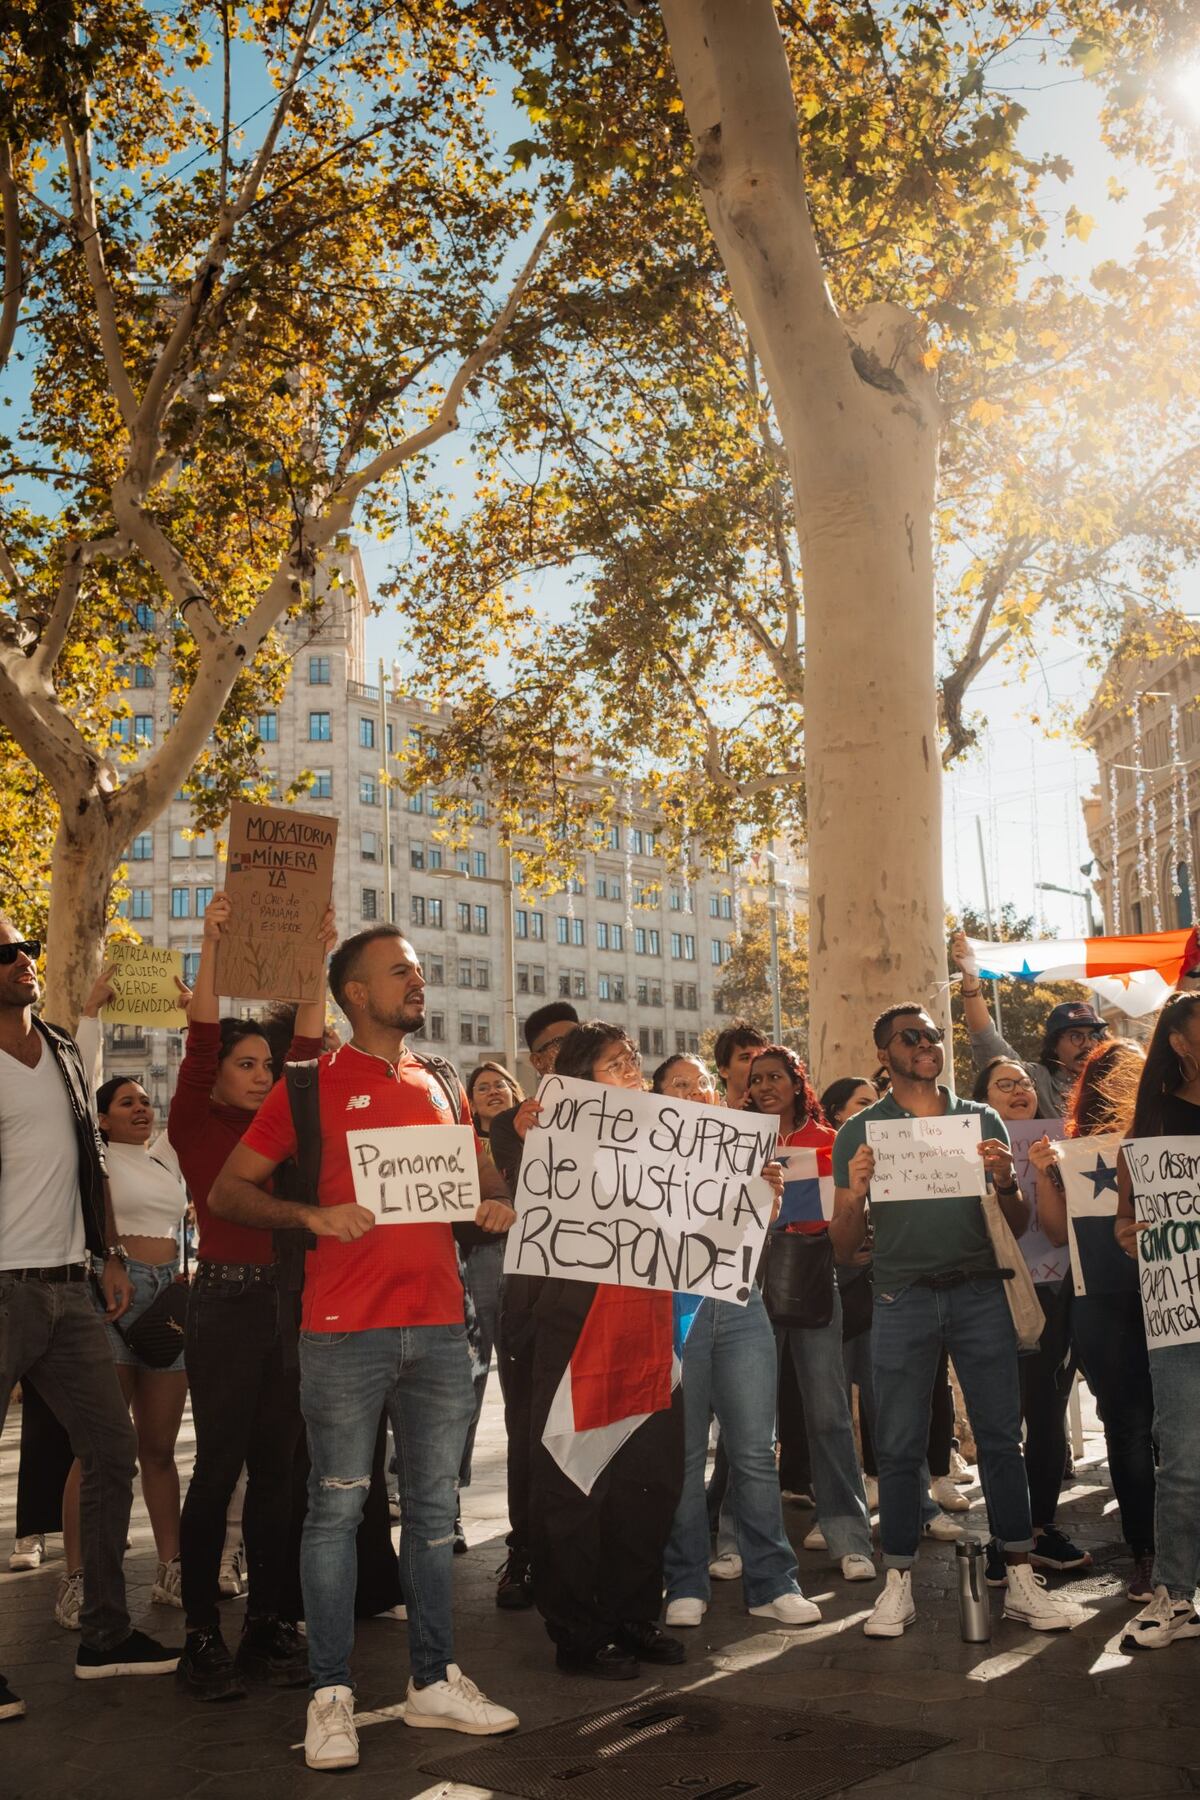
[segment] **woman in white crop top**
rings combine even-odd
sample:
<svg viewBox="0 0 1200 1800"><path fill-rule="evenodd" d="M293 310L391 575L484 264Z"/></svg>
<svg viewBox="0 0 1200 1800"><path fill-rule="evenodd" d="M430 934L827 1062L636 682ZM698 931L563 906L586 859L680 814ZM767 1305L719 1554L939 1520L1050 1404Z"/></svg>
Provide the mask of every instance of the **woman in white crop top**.
<svg viewBox="0 0 1200 1800"><path fill-rule="evenodd" d="M118 1238L124 1247L135 1299L120 1323L127 1328L179 1274L181 1225L188 1195L165 1130L154 1138L154 1107L138 1081L118 1077L100 1084L96 1093L98 1119L106 1140L108 1175ZM142 1488L154 1535L159 1564L151 1598L161 1604L180 1606L179 1543L180 1493L174 1452L188 1388L182 1353L169 1368L153 1368L140 1359L111 1322L105 1325L119 1380L133 1415ZM81 1565L78 1500L80 1468L76 1461L64 1491L64 1543L68 1573L61 1585L56 1617L70 1629L77 1625ZM113 997L107 969L102 971L87 1001L75 1035L87 1070L93 1071L102 1045L98 1009Z"/></svg>

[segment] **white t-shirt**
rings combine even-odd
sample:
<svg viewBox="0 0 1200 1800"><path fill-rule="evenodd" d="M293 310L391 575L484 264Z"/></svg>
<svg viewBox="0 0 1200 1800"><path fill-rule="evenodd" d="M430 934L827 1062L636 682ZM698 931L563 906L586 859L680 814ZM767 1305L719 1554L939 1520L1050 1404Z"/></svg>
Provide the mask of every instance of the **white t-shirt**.
<svg viewBox="0 0 1200 1800"><path fill-rule="evenodd" d="M146 1147L108 1142L106 1156L114 1218L119 1237L139 1235L167 1238L176 1237L188 1199L173 1151L163 1134L153 1147Z"/></svg>
<svg viewBox="0 0 1200 1800"><path fill-rule="evenodd" d="M0 1270L52 1266L83 1261L85 1254L85 1235L79 1188L78 1142L71 1104L54 1052L41 1038L41 1054L37 1066L31 1069L0 1049Z"/></svg>

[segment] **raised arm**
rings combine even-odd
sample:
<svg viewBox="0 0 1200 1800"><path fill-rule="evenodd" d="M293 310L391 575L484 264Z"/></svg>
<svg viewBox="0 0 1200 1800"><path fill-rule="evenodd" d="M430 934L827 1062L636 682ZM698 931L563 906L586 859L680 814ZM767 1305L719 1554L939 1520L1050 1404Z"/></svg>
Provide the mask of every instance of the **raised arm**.
<svg viewBox="0 0 1200 1800"><path fill-rule="evenodd" d="M217 890L205 911L201 951L197 973L189 1009L189 1024L215 1024L219 1022L219 1001L215 985L215 964L218 944L231 916L231 904L224 890Z"/></svg>
<svg viewBox="0 0 1200 1800"><path fill-rule="evenodd" d="M964 1019L970 1039L973 1059L976 1067L980 1069L999 1055L1021 1060L1011 1046L996 1027L985 999L977 962L963 931L957 930L951 940L951 954L962 976L960 992L963 1001Z"/></svg>

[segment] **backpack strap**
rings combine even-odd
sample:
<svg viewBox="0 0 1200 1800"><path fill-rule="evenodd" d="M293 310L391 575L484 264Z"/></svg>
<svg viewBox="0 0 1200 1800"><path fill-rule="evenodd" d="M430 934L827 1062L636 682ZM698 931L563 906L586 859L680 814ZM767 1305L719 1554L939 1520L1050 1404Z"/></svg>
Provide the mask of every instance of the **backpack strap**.
<svg viewBox="0 0 1200 1800"><path fill-rule="evenodd" d="M277 1197L295 1199L299 1204L319 1205L319 1182L323 1149L319 1105L319 1069L316 1060L285 1063L284 1075L296 1139L296 1152L293 1160L294 1179L276 1182ZM297 1293L303 1288L306 1251L316 1242L308 1230L284 1229L272 1233L280 1286L283 1291Z"/></svg>
<svg viewBox="0 0 1200 1800"><path fill-rule="evenodd" d="M460 1123L464 1098L464 1091L458 1072L451 1062L441 1056L416 1054L416 1059L438 1082L449 1101L454 1123Z"/></svg>

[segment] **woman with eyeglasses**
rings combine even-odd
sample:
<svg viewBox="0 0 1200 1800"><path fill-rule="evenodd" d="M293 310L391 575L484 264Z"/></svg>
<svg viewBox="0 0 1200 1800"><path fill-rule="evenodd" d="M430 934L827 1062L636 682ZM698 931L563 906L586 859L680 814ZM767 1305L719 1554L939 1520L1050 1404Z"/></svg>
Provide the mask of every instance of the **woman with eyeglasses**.
<svg viewBox="0 0 1200 1800"><path fill-rule="evenodd" d="M1059 1572L1090 1566L1093 1558L1071 1540L1055 1523L1065 1470L1068 1441L1066 1419L1078 1361L1071 1328L1072 1298L1069 1255L1065 1247L1052 1243L1039 1222L1035 1193L1025 1194L1034 1206L1030 1226L1020 1239L1021 1252L1035 1274L1035 1287L1046 1321L1037 1350L1019 1359L1022 1414L1025 1427L1024 1453L1035 1541L1031 1559L1034 1566ZM1022 1063L997 1055L978 1073L972 1098L986 1102L1007 1123L1019 1123L1037 1118L1038 1094ZM988 1579L991 1585L1004 1586L1007 1578L1002 1548L993 1537L988 1546Z"/></svg>
<svg viewBox="0 0 1200 1800"><path fill-rule="evenodd" d="M1153 1593L1149 1603L1130 1623L1121 1647L1164 1648L1178 1638L1200 1638L1196 1594L1200 1581L1200 1344L1193 1342L1157 1346L1149 1355L1158 1457L1155 1515L1156 1552L1151 1575ZM1130 1137L1200 1139L1200 992L1172 995L1161 1012L1149 1046L1136 1097ZM1137 1273L1139 1223L1136 1219L1128 1168L1121 1159L1115 1239Z"/></svg>
<svg viewBox="0 0 1200 1800"><path fill-rule="evenodd" d="M1151 1600L1154 1591L1155 1505L1154 1397L1136 1264L1114 1253L1100 1272L1089 1280L1088 1293L1072 1295L1071 1310L1073 1339L1104 1430L1110 1476L1119 1507L1122 1534L1132 1553L1135 1567L1127 1589L1130 1600ZM1069 1138L1130 1133L1144 1062L1141 1046L1118 1038L1096 1048L1085 1064L1070 1101L1064 1134ZM1037 1171L1037 1208L1040 1225L1053 1245L1068 1244L1067 1200L1053 1145L1044 1139L1030 1148L1030 1161Z"/></svg>
<svg viewBox="0 0 1200 1800"><path fill-rule="evenodd" d="M842 1305L835 1283L829 1324L811 1327L778 1327L776 1333L780 1357L790 1356L802 1395L811 1458L818 1523L805 1540L806 1549L828 1549L839 1561L843 1577L850 1582L876 1579L869 1515L846 1392L842 1348ZM758 1051L749 1069L745 1109L771 1115L779 1121L779 1147L803 1147L828 1157L836 1134L826 1123L802 1061L786 1046L772 1045ZM803 1220L776 1228L814 1236L828 1232L825 1220Z"/></svg>

